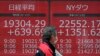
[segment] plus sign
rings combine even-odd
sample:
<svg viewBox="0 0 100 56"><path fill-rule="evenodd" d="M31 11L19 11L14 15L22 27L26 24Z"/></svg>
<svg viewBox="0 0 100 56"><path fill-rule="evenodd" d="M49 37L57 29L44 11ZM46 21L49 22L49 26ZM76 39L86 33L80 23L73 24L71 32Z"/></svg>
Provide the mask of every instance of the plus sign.
<svg viewBox="0 0 100 56"><path fill-rule="evenodd" d="M60 31L57 32L61 35L60 36L64 33L60 28Z"/></svg>
<svg viewBox="0 0 100 56"><path fill-rule="evenodd" d="M11 35L14 33L10 28L10 31L7 32Z"/></svg>

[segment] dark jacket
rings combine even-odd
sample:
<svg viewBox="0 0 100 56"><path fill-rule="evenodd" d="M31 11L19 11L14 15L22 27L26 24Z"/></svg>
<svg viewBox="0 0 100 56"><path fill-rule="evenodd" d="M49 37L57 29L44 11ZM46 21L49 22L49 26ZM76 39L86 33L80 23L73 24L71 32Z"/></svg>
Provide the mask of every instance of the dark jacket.
<svg viewBox="0 0 100 56"><path fill-rule="evenodd" d="M45 41L42 42L38 48L36 53L35 56L55 56L55 47L49 42L45 40Z"/></svg>

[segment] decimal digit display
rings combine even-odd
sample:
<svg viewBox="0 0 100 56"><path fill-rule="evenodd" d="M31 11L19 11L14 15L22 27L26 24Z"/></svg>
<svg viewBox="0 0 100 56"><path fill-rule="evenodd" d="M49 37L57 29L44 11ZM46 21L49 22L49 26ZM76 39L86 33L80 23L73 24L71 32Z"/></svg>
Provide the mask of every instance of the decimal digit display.
<svg viewBox="0 0 100 56"><path fill-rule="evenodd" d="M14 27L33 27L32 22L31 20L25 21L27 20L5 20L4 23L4 27L11 27L9 28ZM44 20L35 20L36 25L33 26L36 27L45 27L46 25L46 21Z"/></svg>
<svg viewBox="0 0 100 56"><path fill-rule="evenodd" d="M44 20L35 20L35 22L30 20L26 21L27 20L5 20L4 23L4 27L7 28L12 28L8 30L8 34L10 35L21 36L40 36L42 33L43 29L46 25L46 21ZM33 23L32 22L34 22L34 26ZM14 28L16 29L13 29Z"/></svg>
<svg viewBox="0 0 100 56"><path fill-rule="evenodd" d="M39 45L42 41L42 35L44 27L49 25L54 26L56 27L57 31L58 42L57 42L56 46L55 46L58 51L63 55L61 56L100 56L100 7L97 6L100 4L100 2L95 0L95 1L89 1L84 0L80 1L79 0L75 1L63 0L56 0L58 1L53 0L47 1L49 0L39 0L21 1L23 0L17 1L18 0L10 1L5 1L1 0L0 3L0 8L1 6L0 13L0 55L3 56L35 56L35 54ZM49 3L50 1L50 5Z"/></svg>
<svg viewBox="0 0 100 56"><path fill-rule="evenodd" d="M24 2L20 0L21 1L17 1L17 0L15 1L0 1L0 7L1 5L2 9L0 9L0 21L1 19L0 24L0 40L1 38L0 43L0 55L3 56L34 56L36 52L38 46L42 41L42 39L41 39L44 27L48 25L48 1L35 1L37 0L29 1L24 1ZM2 6L3 4L4 6L4 7Z"/></svg>
<svg viewBox="0 0 100 56"><path fill-rule="evenodd" d="M59 20L59 28L61 28L60 31L62 28L66 28L63 30L66 30L62 32L65 32L65 36L98 36L99 38L100 34L100 28L99 30L100 24L100 20L89 20L91 21L85 20L72 20L68 19L70 20ZM62 34L61 32L60 35ZM87 29L88 29L88 30L87 31Z"/></svg>
<svg viewBox="0 0 100 56"><path fill-rule="evenodd" d="M78 2L74 1L57 1L50 3L52 4L51 7L52 5L51 10L52 8L51 12L52 10L51 15L52 13L51 20L51 25L52 25L56 26L57 30L58 38L59 38L57 47L61 54L63 54L63 56L90 56L88 55L92 56L96 56L100 55L100 51L99 49L100 43L97 43L97 42L100 38L99 39L100 35L100 18L99 20L100 16L99 17L100 10L99 12L100 8L99 8L95 5L100 3L100 2L82 1L76 1ZM98 8L98 10L95 9ZM98 47L98 51L97 49ZM95 7L92 7L93 6Z"/></svg>

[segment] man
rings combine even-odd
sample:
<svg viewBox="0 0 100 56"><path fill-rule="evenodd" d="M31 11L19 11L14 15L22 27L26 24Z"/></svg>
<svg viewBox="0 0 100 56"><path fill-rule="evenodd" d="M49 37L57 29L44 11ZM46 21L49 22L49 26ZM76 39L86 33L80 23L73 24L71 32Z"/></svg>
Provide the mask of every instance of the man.
<svg viewBox="0 0 100 56"><path fill-rule="evenodd" d="M57 34L55 27L51 26L46 27L43 31L42 41L43 41L39 46L35 55L36 56L56 56L55 51L55 45L57 42L58 41Z"/></svg>

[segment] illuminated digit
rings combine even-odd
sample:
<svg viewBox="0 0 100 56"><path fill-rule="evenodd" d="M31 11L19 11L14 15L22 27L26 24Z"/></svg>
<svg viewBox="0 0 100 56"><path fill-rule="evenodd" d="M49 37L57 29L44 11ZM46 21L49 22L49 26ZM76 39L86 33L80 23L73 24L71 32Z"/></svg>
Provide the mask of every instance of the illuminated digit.
<svg viewBox="0 0 100 56"><path fill-rule="evenodd" d="M15 35L17 36L21 35L20 34L19 28L16 28L15 31Z"/></svg>
<svg viewBox="0 0 100 56"><path fill-rule="evenodd" d="M82 36L87 36L87 32L86 31L88 30L84 29L82 31Z"/></svg>
<svg viewBox="0 0 100 56"><path fill-rule="evenodd" d="M96 36L96 32L95 29L91 29L90 34L91 32L91 36Z"/></svg>
<svg viewBox="0 0 100 56"><path fill-rule="evenodd" d="M4 27L10 27L8 25L8 21L6 19L4 22Z"/></svg>
<svg viewBox="0 0 100 56"><path fill-rule="evenodd" d="M81 27L81 20L77 20L76 23L77 24L76 27Z"/></svg>
<svg viewBox="0 0 100 56"><path fill-rule="evenodd" d="M40 35L40 31L39 28L36 28L35 31L35 35L38 36Z"/></svg>
<svg viewBox="0 0 100 56"><path fill-rule="evenodd" d="M45 27L46 23L46 21L45 20L41 20L41 27Z"/></svg>
<svg viewBox="0 0 100 56"><path fill-rule="evenodd" d="M29 19L25 24L26 26L31 27L31 21Z"/></svg>
<svg viewBox="0 0 100 56"><path fill-rule="evenodd" d="M15 20L15 27L19 27L20 25L20 24L19 20Z"/></svg>
<svg viewBox="0 0 100 56"><path fill-rule="evenodd" d="M72 31L71 36L75 36L76 32L75 34L75 29L73 28L71 28L71 33Z"/></svg>
<svg viewBox="0 0 100 56"><path fill-rule="evenodd" d="M42 23L38 20L35 20L36 24L35 27L40 27L40 23Z"/></svg>
<svg viewBox="0 0 100 56"><path fill-rule="evenodd" d="M9 42L7 43L16 43L16 39L10 39L8 40Z"/></svg>
<svg viewBox="0 0 100 56"><path fill-rule="evenodd" d="M69 20L65 20L65 27L70 27L70 21Z"/></svg>
<svg viewBox="0 0 100 56"><path fill-rule="evenodd" d="M99 36L100 36L100 28L97 29L98 31L96 35Z"/></svg>
<svg viewBox="0 0 100 56"><path fill-rule="evenodd" d="M60 39L60 43L63 43L65 41L62 39Z"/></svg>
<svg viewBox="0 0 100 56"><path fill-rule="evenodd" d="M9 20L9 27L14 27L14 20Z"/></svg>
<svg viewBox="0 0 100 56"><path fill-rule="evenodd" d="M26 20L20 20L20 25L21 27L25 27L26 22L24 21Z"/></svg>
<svg viewBox="0 0 100 56"><path fill-rule="evenodd" d="M26 35L29 36L32 34L32 30L29 28L27 28L26 31Z"/></svg>
<svg viewBox="0 0 100 56"><path fill-rule="evenodd" d="M100 20L97 20L98 24L97 23L97 27L100 27Z"/></svg>
<svg viewBox="0 0 100 56"><path fill-rule="evenodd" d="M71 43L73 41L70 39L66 39L66 42L64 43Z"/></svg>
<svg viewBox="0 0 100 56"><path fill-rule="evenodd" d="M81 26L85 28L87 27L86 24L87 26L87 21L86 20L82 20L83 25Z"/></svg>
<svg viewBox="0 0 100 56"><path fill-rule="evenodd" d="M63 28L64 28L64 21L62 20L60 20L60 26L58 27Z"/></svg>
<svg viewBox="0 0 100 56"><path fill-rule="evenodd" d="M81 36L82 35L81 30L81 28L77 28L76 32L76 36Z"/></svg>
<svg viewBox="0 0 100 56"><path fill-rule="evenodd" d="M25 32L26 34L25 29L26 28L22 28L20 29L21 31L20 35L23 36L25 36Z"/></svg>
<svg viewBox="0 0 100 56"><path fill-rule="evenodd" d="M95 22L94 21L90 21L92 22L92 27L95 27Z"/></svg>
<svg viewBox="0 0 100 56"><path fill-rule="evenodd" d="M7 39L4 39L4 43L8 43Z"/></svg>
<svg viewBox="0 0 100 56"><path fill-rule="evenodd" d="M66 36L69 36L69 29L66 29Z"/></svg>
<svg viewBox="0 0 100 56"><path fill-rule="evenodd" d="M75 20L71 20L71 27L75 27L76 26L75 22L77 22Z"/></svg>

